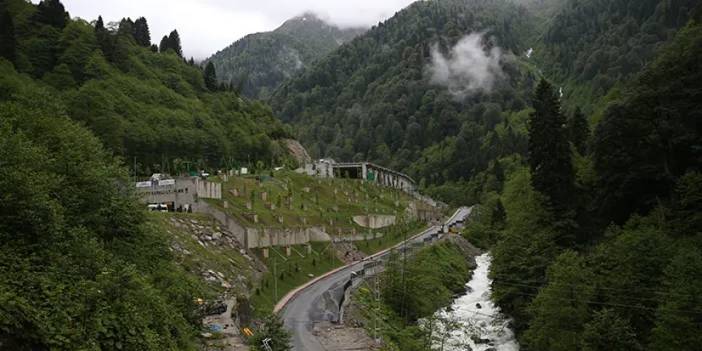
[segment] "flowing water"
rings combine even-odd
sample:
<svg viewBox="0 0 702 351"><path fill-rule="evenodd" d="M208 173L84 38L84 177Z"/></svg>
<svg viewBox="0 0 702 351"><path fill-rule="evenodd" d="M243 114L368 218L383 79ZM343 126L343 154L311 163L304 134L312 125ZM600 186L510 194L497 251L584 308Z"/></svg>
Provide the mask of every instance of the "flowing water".
<svg viewBox="0 0 702 351"><path fill-rule="evenodd" d="M456 299L450 308L438 311L434 316L432 327L433 350L454 351L464 350L483 351L519 351L519 346L515 339L513 331L508 327L509 321L491 301L491 280L487 277L492 257L487 253L476 257L477 267L474 271L471 279L467 285L467 290L466 294ZM428 321L424 320L425 328L429 327Z"/></svg>

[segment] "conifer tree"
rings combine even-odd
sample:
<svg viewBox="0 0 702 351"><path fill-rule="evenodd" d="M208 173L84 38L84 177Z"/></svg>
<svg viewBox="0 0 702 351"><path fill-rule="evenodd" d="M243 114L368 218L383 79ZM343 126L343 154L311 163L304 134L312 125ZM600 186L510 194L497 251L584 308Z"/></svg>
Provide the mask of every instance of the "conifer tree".
<svg viewBox="0 0 702 351"><path fill-rule="evenodd" d="M37 6L37 11L35 14L35 20L41 23L47 24L59 28L64 28L69 18L69 14L66 12L64 7L59 0L43 0Z"/></svg>
<svg viewBox="0 0 702 351"><path fill-rule="evenodd" d="M263 340L269 339L268 345L272 351L287 351L291 349L290 342L290 336L283 324L279 316L274 313L264 317L264 323L262 328L249 340L249 344L252 346L253 350L267 350L263 345Z"/></svg>
<svg viewBox="0 0 702 351"><path fill-rule="evenodd" d="M211 61L207 63L207 64L204 71L204 76L205 84L208 89L212 91L214 91L218 89L217 82L216 71L213 63Z"/></svg>
<svg viewBox="0 0 702 351"><path fill-rule="evenodd" d="M134 22L129 18L123 18L120 22L118 30L118 35L128 35L134 38L133 33L134 35Z"/></svg>
<svg viewBox="0 0 702 351"><path fill-rule="evenodd" d="M97 32L105 30L104 22L101 16L101 14L96 21L95 26L95 31Z"/></svg>
<svg viewBox="0 0 702 351"><path fill-rule="evenodd" d="M105 28L103 20L101 16L99 16L95 24L95 33L97 41L103 53L106 58L111 59L113 55L114 51L114 46L113 39L108 30Z"/></svg>
<svg viewBox="0 0 702 351"><path fill-rule="evenodd" d="M157 53L159 51L159 47L155 44L151 44L150 48L153 53Z"/></svg>
<svg viewBox="0 0 702 351"><path fill-rule="evenodd" d="M586 118L579 107L578 107L571 116L568 121L568 132L570 140L576 148L580 154L584 154L587 150L587 140L590 134L589 126Z"/></svg>
<svg viewBox="0 0 702 351"><path fill-rule="evenodd" d="M557 218L558 226L563 227L572 214L570 210L572 205L574 186L574 172L572 166L570 149L566 131L566 121L560 110L560 101L552 86L543 78L537 86L533 103L534 111L530 114L528 127L529 137L528 157L532 176L532 184L536 190L546 196L547 205ZM569 240L565 239L561 244L567 244Z"/></svg>
<svg viewBox="0 0 702 351"><path fill-rule="evenodd" d="M147 21L144 17L139 17L134 23L133 30L133 34L136 41L140 46L147 47L151 46L151 39L149 27Z"/></svg>
<svg viewBox="0 0 702 351"><path fill-rule="evenodd" d="M3 2L0 2L0 56L12 62L15 62L16 50L16 41L13 21Z"/></svg>
<svg viewBox="0 0 702 351"><path fill-rule="evenodd" d="M159 46L159 51L160 53L164 53L168 50L169 46L169 40L168 36L164 36L161 40Z"/></svg>
<svg viewBox="0 0 702 351"><path fill-rule="evenodd" d="M168 48L172 49L178 56L182 57L182 52L181 41L178 33L177 30L173 30L168 37Z"/></svg>

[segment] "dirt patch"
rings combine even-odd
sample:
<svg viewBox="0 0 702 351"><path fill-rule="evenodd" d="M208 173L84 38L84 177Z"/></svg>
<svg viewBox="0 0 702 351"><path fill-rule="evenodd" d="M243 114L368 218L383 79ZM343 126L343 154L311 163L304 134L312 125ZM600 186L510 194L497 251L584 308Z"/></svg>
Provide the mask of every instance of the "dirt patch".
<svg viewBox="0 0 702 351"><path fill-rule="evenodd" d="M282 139L281 141L283 145L287 148L289 152L295 159L300 165L303 165L311 162L311 158L308 153L306 149L296 140L292 139Z"/></svg>
<svg viewBox="0 0 702 351"><path fill-rule="evenodd" d="M202 336L206 339L205 343L207 346L206 350L231 351L248 351L249 347L245 344L239 331L231 316L231 312L235 305L235 301L231 299L226 301L227 305L227 311L220 315L208 316L203 319L203 324L207 327L217 329L210 332L205 332Z"/></svg>
<svg viewBox="0 0 702 351"><path fill-rule="evenodd" d="M328 322L322 322L315 325L313 332L326 351L334 351L369 350L380 350L380 345L377 345L367 334L363 328L332 324Z"/></svg>
<svg viewBox="0 0 702 351"><path fill-rule="evenodd" d="M345 264L349 264L362 259L367 255L359 250L353 242L337 242L333 244L336 252L337 257Z"/></svg>

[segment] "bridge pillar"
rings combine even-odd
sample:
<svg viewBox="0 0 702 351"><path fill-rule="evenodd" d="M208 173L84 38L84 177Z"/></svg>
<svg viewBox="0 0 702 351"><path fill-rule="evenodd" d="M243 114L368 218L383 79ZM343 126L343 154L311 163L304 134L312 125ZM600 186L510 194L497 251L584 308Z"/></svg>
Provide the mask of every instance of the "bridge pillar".
<svg viewBox="0 0 702 351"><path fill-rule="evenodd" d="M366 163L362 163L362 180L367 180L367 176L368 168Z"/></svg>

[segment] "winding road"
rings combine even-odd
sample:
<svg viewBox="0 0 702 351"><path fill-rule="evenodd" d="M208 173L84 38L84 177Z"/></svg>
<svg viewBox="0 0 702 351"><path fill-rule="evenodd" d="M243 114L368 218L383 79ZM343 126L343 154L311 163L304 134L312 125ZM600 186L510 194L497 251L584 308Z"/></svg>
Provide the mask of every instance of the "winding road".
<svg viewBox="0 0 702 351"><path fill-rule="evenodd" d="M285 326L291 334L293 350L300 351L326 351L312 332L315 323L326 321L334 322L338 321L339 309L339 298L343 293L343 286L349 279L351 272L361 269L368 262L380 260L389 255L391 250L415 242L422 242L433 234L440 234L443 226L433 226L395 246L368 257L361 261L354 262L323 275L291 292L282 299L275 308L276 312L282 311L282 316ZM445 229L456 224L461 223L470 215L472 207L460 207L445 223Z"/></svg>

